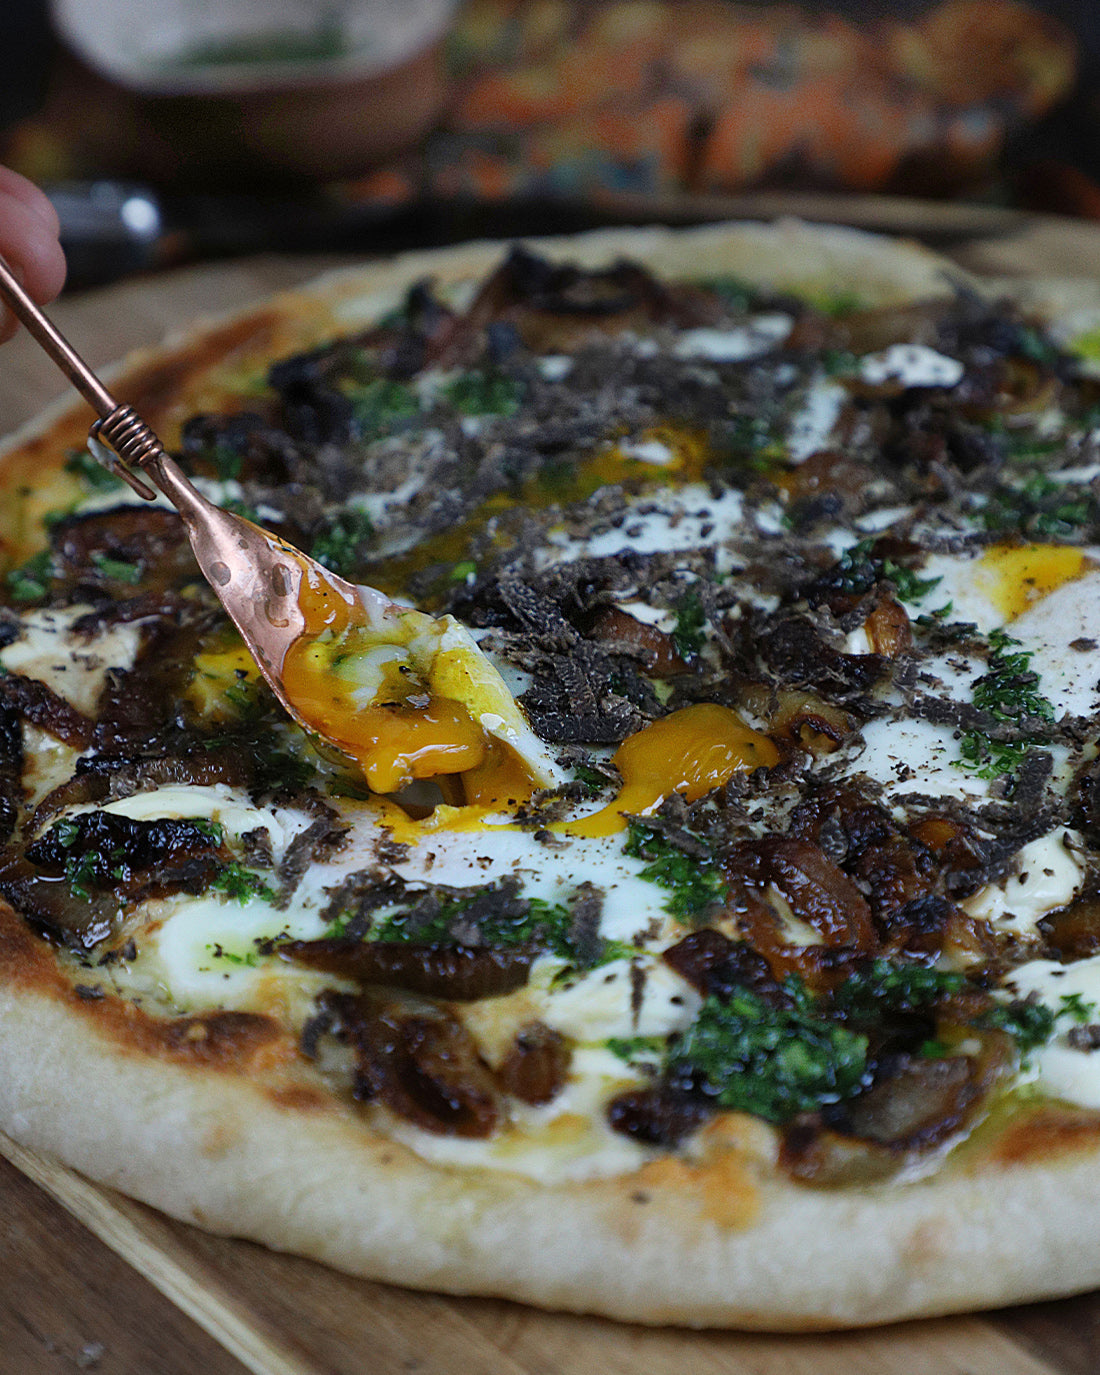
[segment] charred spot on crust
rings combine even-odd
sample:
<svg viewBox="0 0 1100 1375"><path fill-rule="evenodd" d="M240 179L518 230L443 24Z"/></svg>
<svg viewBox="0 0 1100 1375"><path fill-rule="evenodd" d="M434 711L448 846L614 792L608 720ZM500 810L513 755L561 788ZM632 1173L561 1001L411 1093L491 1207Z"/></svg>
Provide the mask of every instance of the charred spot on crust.
<svg viewBox="0 0 1100 1375"><path fill-rule="evenodd" d="M167 1051L175 1056L213 1066L233 1064L281 1035L278 1025L272 1018L258 1014L235 1011L215 1011L156 1023L153 1038Z"/></svg>

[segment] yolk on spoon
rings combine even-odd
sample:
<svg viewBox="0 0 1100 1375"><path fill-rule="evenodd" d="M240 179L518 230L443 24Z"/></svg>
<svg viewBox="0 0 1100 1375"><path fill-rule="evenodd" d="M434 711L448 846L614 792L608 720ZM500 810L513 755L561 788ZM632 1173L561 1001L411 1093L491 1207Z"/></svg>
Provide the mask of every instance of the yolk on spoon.
<svg viewBox="0 0 1100 1375"><path fill-rule="evenodd" d="M414 611L399 608L380 625L355 593L347 593L312 570L306 570L298 597L306 629L288 651L282 667L283 687L299 720L356 762L373 792L395 793L414 781L462 775L463 801L481 805L527 799L537 784L522 761L506 742L491 735L472 713L488 697L487 708L499 707L497 683L485 677L492 671L476 660L476 648L462 640L447 646L439 635L443 624ZM435 679L467 696L463 700L439 691ZM417 647L427 638L429 649Z"/></svg>
<svg viewBox="0 0 1100 1375"><path fill-rule="evenodd" d="M717 704L703 703L678 710L635 733L622 743L612 759L624 781L616 801L596 813L558 828L569 834L592 837L608 836L625 828L627 815L644 815L672 793L679 792L691 803L727 781L736 771L775 766L780 756L773 740L748 726L732 709Z"/></svg>

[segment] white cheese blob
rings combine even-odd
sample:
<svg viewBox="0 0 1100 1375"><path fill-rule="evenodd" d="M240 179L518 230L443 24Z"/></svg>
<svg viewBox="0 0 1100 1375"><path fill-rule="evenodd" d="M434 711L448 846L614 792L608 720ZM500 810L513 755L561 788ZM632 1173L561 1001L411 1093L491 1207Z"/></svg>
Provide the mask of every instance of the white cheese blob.
<svg viewBox="0 0 1100 1375"><path fill-rule="evenodd" d="M853 769L862 772L883 785L888 798L913 793L946 796L958 795L969 801L984 801L989 795L990 783L962 766L962 755L955 729L922 719L882 717L872 721L863 728L863 748L853 760Z"/></svg>
<svg viewBox="0 0 1100 1375"><path fill-rule="evenodd" d="M973 917L991 922L997 930L1010 931L1025 938L1037 936L1036 924L1043 915L1071 901L1083 881L1084 870L1071 846L1082 844L1080 836L1061 828L1022 847L1015 859L1015 872L999 883L985 886L961 905Z"/></svg>
<svg viewBox="0 0 1100 1375"><path fill-rule="evenodd" d="M678 337L673 349L676 356L719 363L746 361L770 352L787 338L793 327L793 316L775 311L753 317L748 324L727 329L700 328L683 331Z"/></svg>
<svg viewBox="0 0 1100 1375"><path fill-rule="evenodd" d="M618 444L619 453L629 459L656 466L667 466L675 460L676 454L667 444L655 439L648 440L628 441Z"/></svg>
<svg viewBox="0 0 1100 1375"><path fill-rule="evenodd" d="M792 416L787 435L787 453L792 462L801 463L813 455L827 448L848 394L844 387L834 382L822 380L814 383L807 392L800 407Z"/></svg>
<svg viewBox="0 0 1100 1375"><path fill-rule="evenodd" d="M690 483L677 488L647 494L635 499L615 525L581 540L563 531L550 531L545 545L534 551L531 557L539 569L584 557L604 557L630 550L641 553L674 552L698 548L729 538L740 524L744 510L743 495L732 488L716 498L705 484Z"/></svg>
<svg viewBox="0 0 1100 1375"><path fill-rule="evenodd" d="M549 382L556 382L564 379L573 368L573 359L567 355L556 355L552 354L539 357L536 361L536 365L542 378Z"/></svg>
<svg viewBox="0 0 1100 1375"><path fill-rule="evenodd" d="M962 363L925 345L898 343L878 353L866 355L860 360L859 377L870 385L881 385L896 381L906 388L929 387L954 387L962 379L965 370Z"/></svg>
<svg viewBox="0 0 1100 1375"><path fill-rule="evenodd" d="M550 1103L533 1107L517 1102L511 1106L511 1121L487 1139L469 1139L423 1131L402 1120L378 1114L377 1126L427 1160L443 1165L511 1171L545 1184L603 1178L635 1171L653 1155L650 1150L610 1126L605 1108L614 1095L638 1084L640 1078L608 1050L582 1048L574 1050L569 1081Z"/></svg>
<svg viewBox="0 0 1100 1375"><path fill-rule="evenodd" d="M294 939L318 939L325 929L317 913L298 908L294 913L279 912L260 896L242 902L214 892L197 898L184 895L163 900L164 920L143 939L138 952L146 957L145 968L156 970L167 986L174 1002L185 1007L226 1005L255 1011L273 1001L288 1002L307 971L297 970L280 959L258 956L256 943L283 934ZM307 977L310 995L320 990L316 975ZM330 985L334 982L330 974L323 979Z"/></svg>
<svg viewBox="0 0 1100 1375"><path fill-rule="evenodd" d="M639 962L633 973L631 960L620 959L588 971L562 989L543 988L540 1015L542 1021L579 1041L601 1041L614 1037L655 1036L662 1037L690 1026L703 1002L698 993L662 962L651 957Z"/></svg>

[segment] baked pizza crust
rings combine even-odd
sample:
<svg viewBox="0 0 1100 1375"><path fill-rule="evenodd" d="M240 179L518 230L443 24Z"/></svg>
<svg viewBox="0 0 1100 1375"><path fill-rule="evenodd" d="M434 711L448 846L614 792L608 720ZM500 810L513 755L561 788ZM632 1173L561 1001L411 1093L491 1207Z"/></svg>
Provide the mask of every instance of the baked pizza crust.
<svg viewBox="0 0 1100 1375"><path fill-rule="evenodd" d="M699 1168L650 1166L625 1177L549 1187L507 1173L430 1166L405 1147L370 1130L358 1115L331 1100L293 1098L263 1050L219 1068L136 1051L97 1027L97 1006L10 985L0 991L0 1120L21 1145L59 1158L88 1176L210 1231L256 1240L365 1277L456 1294L501 1295L546 1307L598 1313L636 1322L804 1331L873 1324L1061 1294L1100 1285L1100 1260L1095 1247L1095 1175L1100 1126L1057 1115L1023 1126L971 1159L924 1180L862 1190L816 1191L771 1178L753 1135Z"/></svg>
<svg viewBox="0 0 1100 1375"><path fill-rule="evenodd" d="M83 1001L53 970L51 956L9 908L0 905L0 1124L15 1140L190 1223L309 1256L355 1274L432 1290L498 1296L640 1322L791 1331L865 1325L1063 1294L1100 1285L1100 1253L1094 1241L1100 1118L1053 1107L979 1133L940 1169L921 1179L832 1192L796 1186L773 1169L770 1130L747 1118L697 1163L665 1158L627 1176L548 1186L503 1171L436 1166L371 1127L369 1117L318 1091L284 1033L227 1039L218 1054L202 1029L159 1038L110 999ZM215 400L218 364L247 362L357 328L396 303L411 283L430 274L442 286L480 277L501 257L503 244L480 243L342 271L225 322L204 324L151 353L133 357L113 375L118 389L172 444L181 416ZM599 232L531 245L545 254L594 266L624 254L672 276L732 273L756 283L805 291L854 289L871 304L896 305L949 293L966 274L918 246L852 230L781 223ZM76 405L55 411L9 441L3 479L13 487L84 437L88 412ZM0 534L16 548L26 536L9 512Z"/></svg>

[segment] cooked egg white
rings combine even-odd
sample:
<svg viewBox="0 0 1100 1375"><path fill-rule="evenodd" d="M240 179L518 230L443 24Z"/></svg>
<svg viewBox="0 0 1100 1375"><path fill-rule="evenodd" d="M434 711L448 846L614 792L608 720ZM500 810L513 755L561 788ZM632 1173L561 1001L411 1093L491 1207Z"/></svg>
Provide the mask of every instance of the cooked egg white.
<svg viewBox="0 0 1100 1375"><path fill-rule="evenodd" d="M21 617L19 637L0 650L0 664L5 670L41 681L79 711L92 714L111 668L125 670L132 666L141 642L141 628L134 624L104 625L88 636L76 636L73 630L75 623L95 610L89 605L75 605L63 608L29 610Z"/></svg>
<svg viewBox="0 0 1100 1375"><path fill-rule="evenodd" d="M1063 965L1050 960L1036 960L1015 969L1006 981L1006 989L1018 998L1034 997L1060 1015L1057 1034L1049 1044L1032 1053L1032 1062L1038 1086L1050 1096L1087 1108L1100 1108L1100 1052L1074 1048L1067 1037L1083 1015L1088 1023L1100 1022L1100 955ZM1066 999L1076 1000L1081 1013L1074 1016L1067 1008Z"/></svg>

